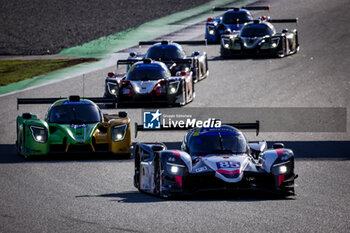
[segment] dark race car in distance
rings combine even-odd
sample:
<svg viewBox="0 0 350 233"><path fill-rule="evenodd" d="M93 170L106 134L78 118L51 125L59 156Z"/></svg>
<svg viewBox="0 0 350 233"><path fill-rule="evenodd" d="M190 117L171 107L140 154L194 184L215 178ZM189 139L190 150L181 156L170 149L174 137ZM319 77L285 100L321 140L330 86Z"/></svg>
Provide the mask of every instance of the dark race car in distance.
<svg viewBox="0 0 350 233"><path fill-rule="evenodd" d="M250 11L255 10L269 10L268 6L250 6L240 8L218 7L214 7L212 11L226 11L223 16L221 16L214 18L208 18L206 24L205 35L205 39L210 43L220 43L221 36L226 33L238 33L241 29L245 23L253 21L253 17Z"/></svg>
<svg viewBox="0 0 350 233"><path fill-rule="evenodd" d="M126 74L114 74L114 77L108 77L105 81L110 83L112 82L117 86L115 98L117 98L118 105L124 104L151 104L184 105L192 101L195 97L193 76L191 71L186 72L184 71L180 71L174 76L172 76L166 64L158 61L153 61L150 59L146 59L141 61L122 60L118 61L118 64L131 65ZM193 60L181 61L182 63L191 63ZM105 97L111 95L111 93L105 93Z"/></svg>
<svg viewBox="0 0 350 233"><path fill-rule="evenodd" d="M135 165L134 185L140 191L146 192L164 197L170 197L175 195L196 193L201 191L222 190L230 190L234 191L245 190L258 190L271 192L285 196L294 195L294 180L298 176L294 174L294 155L292 150L284 148L283 144L279 143L275 144L272 149L267 149L267 145L265 141L249 143L241 131L234 127L227 125L222 125L221 127L215 128L196 128L188 130L185 136L180 150L168 150L166 146L162 143L137 143L134 151ZM244 124L234 124L238 127L245 128ZM137 129L143 126L136 126Z"/></svg>
<svg viewBox="0 0 350 233"><path fill-rule="evenodd" d="M268 17L261 17L260 19L245 24L239 34L228 34L222 35L221 39L220 54L224 58L236 55L266 55L281 58L285 56L294 54L299 51L298 33L296 29L293 30L283 29L282 32L278 33L272 23L296 23L298 19L279 19L273 20Z"/></svg>
<svg viewBox="0 0 350 233"><path fill-rule="evenodd" d="M192 71L193 73L194 81L196 82L205 78L209 76L209 71L206 52L194 51L189 57L185 52L180 44L195 45L207 45L205 40L200 41L140 41L138 45L151 45L151 47L147 50L146 54L142 54L130 53L130 57L128 59L132 60L137 59L141 60L144 59L151 59L156 61L160 61L167 64L173 76L179 71ZM183 63L180 61L191 59L194 61L191 63Z"/></svg>

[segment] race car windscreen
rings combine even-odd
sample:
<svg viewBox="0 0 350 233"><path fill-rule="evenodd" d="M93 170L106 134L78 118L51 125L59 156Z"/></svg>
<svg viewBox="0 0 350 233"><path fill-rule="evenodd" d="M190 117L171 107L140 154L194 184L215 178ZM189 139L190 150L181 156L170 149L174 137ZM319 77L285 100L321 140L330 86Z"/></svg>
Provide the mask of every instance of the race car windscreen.
<svg viewBox="0 0 350 233"><path fill-rule="evenodd" d="M165 60L180 59L184 59L186 56L184 52L175 46L168 46L164 48L165 47L158 46L153 47L149 48L145 56L145 58L150 58L154 60Z"/></svg>
<svg viewBox="0 0 350 233"><path fill-rule="evenodd" d="M208 133L201 134L197 136L192 136L189 141L189 146L191 155L197 155L218 154L237 154L246 153L247 149L247 145L246 141L244 137L241 133L235 132L206 132Z"/></svg>
<svg viewBox="0 0 350 233"><path fill-rule="evenodd" d="M247 22L251 22L253 19L251 15L246 13L247 12L238 12L232 11L234 12L226 12L223 17L223 23L226 24L243 24Z"/></svg>
<svg viewBox="0 0 350 233"><path fill-rule="evenodd" d="M126 80L133 81L150 81L163 79L167 79L171 76L170 73L167 68L165 68L157 64L149 64L145 65L141 64L137 64L132 67L131 68L127 74L126 79Z"/></svg>
<svg viewBox="0 0 350 233"><path fill-rule="evenodd" d="M274 32L268 27L266 25L262 24L259 25L247 26L242 29L240 35L242 37L262 37L268 35L272 36Z"/></svg>
<svg viewBox="0 0 350 233"><path fill-rule="evenodd" d="M89 104L70 105L66 105L54 106L51 110L49 118L49 122L51 123L66 124L86 124L102 122L102 118L100 112L96 106Z"/></svg>

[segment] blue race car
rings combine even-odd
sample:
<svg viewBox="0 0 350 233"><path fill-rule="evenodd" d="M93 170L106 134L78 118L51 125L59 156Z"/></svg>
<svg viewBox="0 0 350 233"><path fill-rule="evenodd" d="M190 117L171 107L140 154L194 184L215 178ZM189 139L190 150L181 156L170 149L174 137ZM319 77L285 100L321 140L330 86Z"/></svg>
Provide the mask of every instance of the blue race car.
<svg viewBox="0 0 350 233"><path fill-rule="evenodd" d="M269 10L269 6L251 6L253 7L231 8L223 7L213 8L213 11L226 11L223 16L215 18L208 18L206 24L205 34L205 38L208 42L213 43L220 43L221 35L225 34L238 33L242 28L245 23L253 21L253 17L250 11L255 10Z"/></svg>

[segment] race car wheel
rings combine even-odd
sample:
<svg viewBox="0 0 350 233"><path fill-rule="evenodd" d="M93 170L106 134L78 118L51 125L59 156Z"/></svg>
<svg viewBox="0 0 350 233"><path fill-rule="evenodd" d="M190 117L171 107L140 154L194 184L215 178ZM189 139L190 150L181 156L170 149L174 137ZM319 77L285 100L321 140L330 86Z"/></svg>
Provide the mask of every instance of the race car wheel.
<svg viewBox="0 0 350 233"><path fill-rule="evenodd" d="M190 102L192 102L194 100L195 96L194 84L192 83L191 96L191 98Z"/></svg>
<svg viewBox="0 0 350 233"><path fill-rule="evenodd" d="M205 60L204 65L205 63L205 69L203 79L208 77L209 75L209 70L208 65L207 54L205 54Z"/></svg>
<svg viewBox="0 0 350 233"><path fill-rule="evenodd" d="M124 154L120 157L123 159L131 159L132 157L132 153L127 153L125 154Z"/></svg>
<svg viewBox="0 0 350 233"><path fill-rule="evenodd" d="M227 48L226 50L222 45L220 48L220 54L222 58L229 58L230 56L230 52Z"/></svg>
<svg viewBox="0 0 350 233"><path fill-rule="evenodd" d="M155 173L154 171L155 177L154 177L156 188L156 194L163 198L169 198L170 196L170 194L166 191L162 190L163 180L162 169L162 165L160 160L158 158L158 162L156 159Z"/></svg>
<svg viewBox="0 0 350 233"><path fill-rule="evenodd" d="M286 51L286 38L284 37L282 37L281 41L280 50L277 50L276 57L281 58L285 57Z"/></svg>
<svg viewBox="0 0 350 233"><path fill-rule="evenodd" d="M177 107L184 106L187 102L187 97L186 93L187 91L185 85L186 85L184 81L182 84L182 93L181 91L182 95L181 98L182 102L174 103L172 105Z"/></svg>
<svg viewBox="0 0 350 233"><path fill-rule="evenodd" d="M23 133L21 137L19 139L17 135L18 140L16 140L16 144L17 152L18 156L19 156L26 159L27 157L23 154L24 146L24 133L25 127L23 127Z"/></svg>

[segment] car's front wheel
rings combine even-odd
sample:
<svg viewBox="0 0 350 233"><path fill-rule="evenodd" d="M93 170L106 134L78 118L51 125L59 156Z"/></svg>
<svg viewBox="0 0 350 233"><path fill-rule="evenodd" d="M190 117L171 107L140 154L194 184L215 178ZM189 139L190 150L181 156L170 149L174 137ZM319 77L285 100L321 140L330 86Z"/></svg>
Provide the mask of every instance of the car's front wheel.
<svg viewBox="0 0 350 233"><path fill-rule="evenodd" d="M156 194L163 198L168 198L170 197L170 193L162 188L163 184L163 173L161 161L159 160L160 159L156 160L155 172L154 173L155 177L154 177L156 188Z"/></svg>
<svg viewBox="0 0 350 233"><path fill-rule="evenodd" d="M231 54L229 49L225 49L222 45L220 48L220 54L222 58L229 58Z"/></svg>

